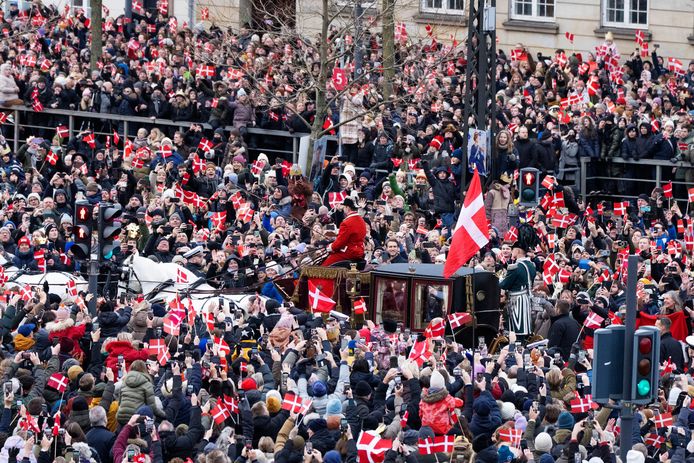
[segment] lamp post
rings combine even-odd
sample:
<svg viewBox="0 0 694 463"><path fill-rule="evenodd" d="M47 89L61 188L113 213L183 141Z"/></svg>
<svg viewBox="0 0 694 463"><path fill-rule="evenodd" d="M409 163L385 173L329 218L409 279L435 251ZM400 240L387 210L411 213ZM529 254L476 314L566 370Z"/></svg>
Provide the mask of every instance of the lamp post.
<svg viewBox="0 0 694 463"><path fill-rule="evenodd" d="M351 311L351 315L350 319L353 329L355 325L354 306L355 302L361 295L361 281L359 272L355 263L351 263L349 269L346 273L345 286L346 292L350 300ZM364 315L362 315L362 323L363 321Z"/></svg>

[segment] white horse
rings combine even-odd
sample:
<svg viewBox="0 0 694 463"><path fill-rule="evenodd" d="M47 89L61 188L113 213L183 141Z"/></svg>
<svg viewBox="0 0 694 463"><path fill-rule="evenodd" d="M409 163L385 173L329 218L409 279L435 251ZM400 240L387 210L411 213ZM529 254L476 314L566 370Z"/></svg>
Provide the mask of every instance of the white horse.
<svg viewBox="0 0 694 463"><path fill-rule="evenodd" d="M49 293L55 294L62 299L69 299L67 292L67 284L69 280L73 280L78 291L88 291L88 282L80 276L71 274L67 272L30 273L23 273L0 255L0 264L4 269L5 275L9 278L5 286L9 288L23 287L27 285L41 287L47 282L49 287Z"/></svg>
<svg viewBox="0 0 694 463"><path fill-rule="evenodd" d="M196 283L199 279L194 273L182 266L172 263L158 263L134 253L125 259L122 264L123 272L118 284L118 295L129 293L141 294L151 302L157 302L170 301L177 293L182 298L186 297L190 298L197 313L210 310L208 306L212 301L219 302L232 312L236 309L242 309L246 314L250 303L250 298L256 294L239 295L219 294L215 288L206 283ZM260 296L263 300L267 298Z"/></svg>

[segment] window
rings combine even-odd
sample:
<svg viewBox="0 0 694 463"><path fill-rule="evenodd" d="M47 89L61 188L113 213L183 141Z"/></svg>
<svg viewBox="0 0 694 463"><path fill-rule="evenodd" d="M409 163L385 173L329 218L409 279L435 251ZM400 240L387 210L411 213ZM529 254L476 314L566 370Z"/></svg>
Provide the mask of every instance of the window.
<svg viewBox="0 0 694 463"><path fill-rule="evenodd" d="M555 14L555 0L512 0L511 9L511 15L512 19L519 19L541 21L553 21Z"/></svg>
<svg viewBox="0 0 694 463"><path fill-rule="evenodd" d="M463 15L465 7L465 0L421 0L421 11L424 12L446 14Z"/></svg>
<svg viewBox="0 0 694 463"><path fill-rule="evenodd" d="M445 318L449 311L449 293L450 288L448 284L444 284L433 282L416 281L414 284L414 312L411 324L413 329L420 330L424 330L432 319L439 317Z"/></svg>
<svg viewBox="0 0 694 463"><path fill-rule="evenodd" d="M608 26L634 28L644 27L648 25L648 0L603 0L603 24Z"/></svg>

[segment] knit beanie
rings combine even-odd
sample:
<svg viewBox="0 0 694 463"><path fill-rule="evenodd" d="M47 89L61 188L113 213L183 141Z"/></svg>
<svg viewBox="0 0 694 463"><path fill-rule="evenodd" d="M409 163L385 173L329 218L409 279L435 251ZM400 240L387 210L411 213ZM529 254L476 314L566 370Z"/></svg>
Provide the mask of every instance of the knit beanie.
<svg viewBox="0 0 694 463"><path fill-rule="evenodd" d="M266 398L266 405L269 413L273 414L279 412L281 409L282 400L281 396L279 392L275 390L267 391Z"/></svg>
<svg viewBox="0 0 694 463"><path fill-rule="evenodd" d="M564 411L558 416L557 424L560 429L564 429L571 430L575 423L573 416L568 411Z"/></svg>
<svg viewBox="0 0 694 463"><path fill-rule="evenodd" d="M539 452L550 452L552 448L553 443L552 438L547 432L540 432L536 437L534 443L535 449Z"/></svg>
<svg viewBox="0 0 694 463"><path fill-rule="evenodd" d="M326 407L326 416L341 415L342 413L342 404L338 398L332 398L328 400Z"/></svg>
<svg viewBox="0 0 694 463"><path fill-rule="evenodd" d="M445 381L443 376L440 372L436 371L435 371L431 374L430 381L430 387L431 389L440 390L445 389Z"/></svg>

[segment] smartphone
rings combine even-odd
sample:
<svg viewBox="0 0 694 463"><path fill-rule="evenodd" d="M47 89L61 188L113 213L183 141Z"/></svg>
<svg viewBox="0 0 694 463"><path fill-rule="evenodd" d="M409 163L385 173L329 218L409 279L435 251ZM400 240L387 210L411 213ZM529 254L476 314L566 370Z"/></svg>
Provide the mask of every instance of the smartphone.
<svg viewBox="0 0 694 463"><path fill-rule="evenodd" d="M287 388L287 384L288 374L287 372L282 372L282 388L286 389Z"/></svg>
<svg viewBox="0 0 694 463"><path fill-rule="evenodd" d="M484 378L484 374L482 373L477 373L476 376L476 380L477 382L481 382Z"/></svg>
<svg viewBox="0 0 694 463"><path fill-rule="evenodd" d="M399 373L394 379L396 386L401 384L402 383L402 379Z"/></svg>
<svg viewBox="0 0 694 463"><path fill-rule="evenodd" d="M78 463L80 460L80 451L76 450L73 450L73 462ZM129 461L133 461L134 459L134 450L133 453L133 459L131 460L129 455L128 457Z"/></svg>
<svg viewBox="0 0 694 463"><path fill-rule="evenodd" d="M312 442L308 441L306 442L305 443L305 450L307 454L311 454L313 450L313 446Z"/></svg>
<svg viewBox="0 0 694 463"><path fill-rule="evenodd" d="M521 343L520 342L516 342L515 344L515 348L517 353L522 354L523 352L523 348Z"/></svg>
<svg viewBox="0 0 694 463"><path fill-rule="evenodd" d="M194 385L192 384L188 384L187 387L187 393L188 395L192 395L194 392Z"/></svg>
<svg viewBox="0 0 694 463"><path fill-rule="evenodd" d="M118 355L118 363L121 364L122 364L124 360L124 356L122 355Z"/></svg>
<svg viewBox="0 0 694 463"><path fill-rule="evenodd" d="M344 433L347 431L348 427L348 422L346 418L341 418L340 425L341 432Z"/></svg>
<svg viewBox="0 0 694 463"><path fill-rule="evenodd" d="M398 368L398 360L397 356L391 356L390 359L390 368Z"/></svg>
<svg viewBox="0 0 694 463"><path fill-rule="evenodd" d="M462 369L457 367L455 369L454 367L453 373L454 377L458 377L462 376Z"/></svg>
<svg viewBox="0 0 694 463"><path fill-rule="evenodd" d="M133 449L129 449L127 453L127 457L130 462L134 461L135 454L135 450Z"/></svg>
<svg viewBox="0 0 694 463"><path fill-rule="evenodd" d="M5 396L6 396L12 393L13 387L12 382L10 381L4 383L4 392Z"/></svg>
<svg viewBox="0 0 694 463"><path fill-rule="evenodd" d="M251 450L253 445L252 443L252 439L245 439L245 446L247 450Z"/></svg>

